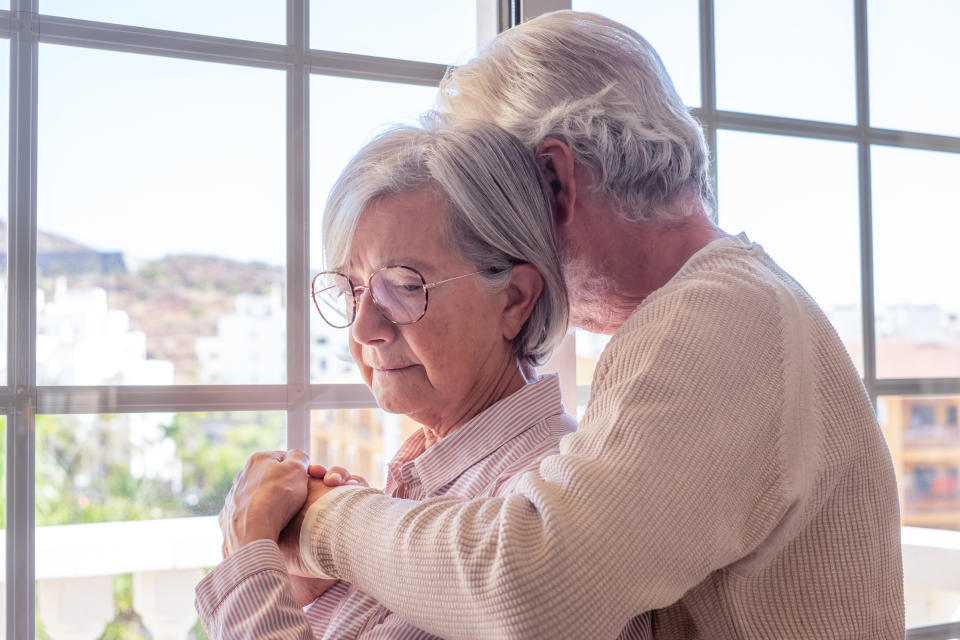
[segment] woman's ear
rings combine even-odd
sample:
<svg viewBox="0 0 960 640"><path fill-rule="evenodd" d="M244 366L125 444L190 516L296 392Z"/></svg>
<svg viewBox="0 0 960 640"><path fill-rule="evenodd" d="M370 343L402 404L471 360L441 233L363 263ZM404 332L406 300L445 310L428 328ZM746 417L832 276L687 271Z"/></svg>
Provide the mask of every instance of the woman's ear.
<svg viewBox="0 0 960 640"><path fill-rule="evenodd" d="M514 340L524 326L543 290L544 284L543 277L537 269L529 264L519 264L512 268L504 291L506 298L501 320L502 332L503 337L509 341Z"/></svg>
<svg viewBox="0 0 960 640"><path fill-rule="evenodd" d="M548 189L555 225L568 224L572 219L576 202L577 188L573 155L568 145L560 140L549 138L541 143L537 150L537 162Z"/></svg>

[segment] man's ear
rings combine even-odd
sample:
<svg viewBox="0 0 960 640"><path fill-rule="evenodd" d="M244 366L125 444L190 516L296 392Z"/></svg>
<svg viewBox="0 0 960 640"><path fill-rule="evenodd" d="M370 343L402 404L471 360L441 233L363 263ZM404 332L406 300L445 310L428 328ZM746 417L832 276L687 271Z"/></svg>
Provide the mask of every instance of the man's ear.
<svg viewBox="0 0 960 640"><path fill-rule="evenodd" d="M519 264L512 268L504 291L506 298L501 320L503 338L511 342L520 332L532 311L543 290L544 284L543 277L537 269L529 264Z"/></svg>
<svg viewBox="0 0 960 640"><path fill-rule="evenodd" d="M569 224L573 217L576 203L577 188L573 155L567 144L557 139L549 138L541 143L537 150L537 162L547 186L554 218L554 225Z"/></svg>

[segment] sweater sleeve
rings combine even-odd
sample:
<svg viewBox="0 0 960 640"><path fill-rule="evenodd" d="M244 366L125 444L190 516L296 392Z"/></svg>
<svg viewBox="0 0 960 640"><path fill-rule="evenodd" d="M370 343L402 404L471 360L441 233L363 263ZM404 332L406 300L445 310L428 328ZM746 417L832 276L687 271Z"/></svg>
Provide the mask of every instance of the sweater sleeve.
<svg viewBox="0 0 960 640"><path fill-rule="evenodd" d="M512 496L467 501L448 497L418 502L391 499L368 491L341 492L313 513L309 522L309 551L322 571L349 581L418 627L448 638L613 637L636 615L674 603L712 572L756 551L782 524L796 496L791 484L802 468L801 439L788 434L784 421L792 403L785 401L785 324L777 293L721 281L676 288L669 296L650 296L612 340L597 369L590 405L577 432L562 439L560 454L544 459L538 472L525 475Z"/></svg>

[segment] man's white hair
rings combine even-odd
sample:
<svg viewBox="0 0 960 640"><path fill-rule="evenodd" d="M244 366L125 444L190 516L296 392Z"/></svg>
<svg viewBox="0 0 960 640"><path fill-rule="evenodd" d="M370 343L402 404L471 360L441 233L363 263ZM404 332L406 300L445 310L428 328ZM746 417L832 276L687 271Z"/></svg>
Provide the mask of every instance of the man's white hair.
<svg viewBox="0 0 960 640"><path fill-rule="evenodd" d="M569 145L576 161L591 170L598 179L598 188L627 219L652 220L691 214L697 200L708 217L715 218L715 202L709 175L709 157L702 129L683 104L656 51L643 37L624 25L595 14L559 10L533 19L497 36L469 63L450 70L441 84L436 110L444 118L455 123L478 119L493 122L514 134L534 152L545 139L556 138Z"/></svg>

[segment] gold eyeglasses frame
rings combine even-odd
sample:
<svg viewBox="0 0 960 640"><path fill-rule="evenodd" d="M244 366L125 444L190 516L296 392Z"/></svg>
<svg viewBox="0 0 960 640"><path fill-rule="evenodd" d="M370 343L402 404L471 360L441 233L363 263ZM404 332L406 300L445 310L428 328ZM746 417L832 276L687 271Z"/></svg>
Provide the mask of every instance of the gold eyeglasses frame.
<svg viewBox="0 0 960 640"><path fill-rule="evenodd" d="M315 275L311 282L311 290L310 295L321 318L331 326L335 328L346 328L352 325L356 318L360 295L368 290L376 307L383 317L393 324L400 326L414 324L424 317L429 303L429 290L446 283L482 273L483 269L469 273L428 283L422 274L415 268L399 264L392 264L380 267L368 275L365 285L355 285L348 275L338 271L324 271ZM423 309L416 319L406 322L399 322L390 317L386 309L373 292L370 285L371 281L377 274L386 270L399 268L415 273L419 279L424 293L424 302ZM324 276L338 276L342 278L349 284L352 303L350 310L350 316L347 324L335 324L322 312L317 296L332 287L326 287L320 290L316 289L318 279Z"/></svg>

